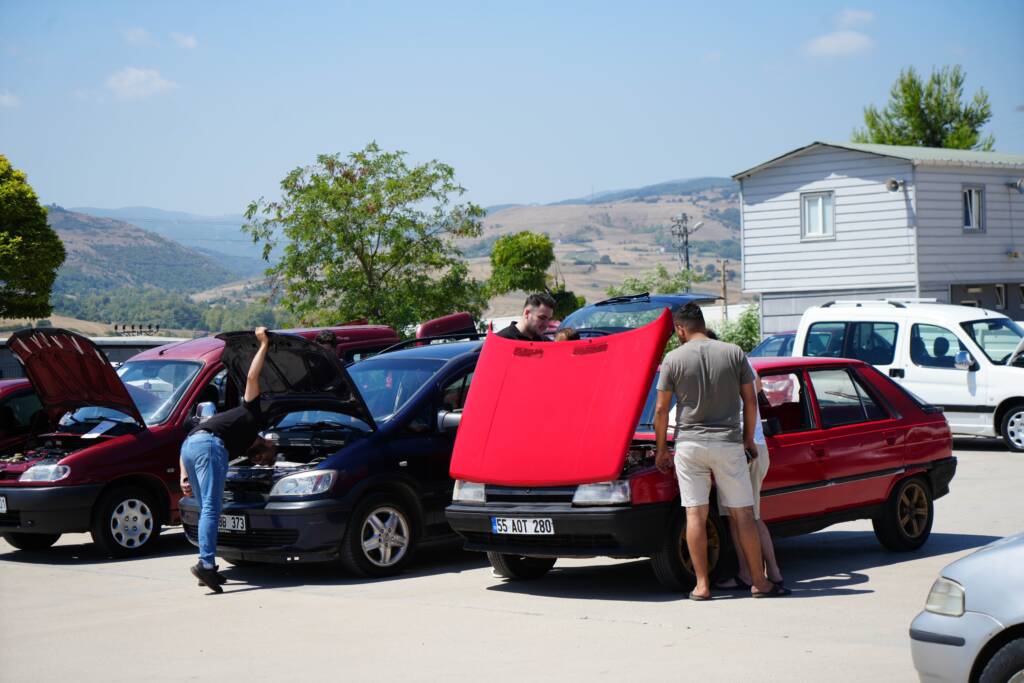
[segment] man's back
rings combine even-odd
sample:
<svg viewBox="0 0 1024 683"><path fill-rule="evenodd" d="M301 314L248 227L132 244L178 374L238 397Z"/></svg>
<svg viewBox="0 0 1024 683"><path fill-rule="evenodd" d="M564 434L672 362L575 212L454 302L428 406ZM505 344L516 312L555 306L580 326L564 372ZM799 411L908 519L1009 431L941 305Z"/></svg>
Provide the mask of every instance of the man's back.
<svg viewBox="0 0 1024 683"><path fill-rule="evenodd" d="M689 341L667 355L663 361L658 387L659 391L673 391L677 400L677 436L743 443L742 424L736 411L736 404L741 385L753 382L753 376L743 351L736 345L705 339Z"/></svg>

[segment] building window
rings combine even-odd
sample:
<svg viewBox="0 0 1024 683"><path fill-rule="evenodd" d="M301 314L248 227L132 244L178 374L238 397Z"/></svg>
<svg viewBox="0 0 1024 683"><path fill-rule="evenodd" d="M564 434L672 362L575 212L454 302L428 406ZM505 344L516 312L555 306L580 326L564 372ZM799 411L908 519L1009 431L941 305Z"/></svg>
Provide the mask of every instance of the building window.
<svg viewBox="0 0 1024 683"><path fill-rule="evenodd" d="M802 239L823 239L834 238L835 234L834 225L834 192L801 193L801 215Z"/></svg>
<svg viewBox="0 0 1024 683"><path fill-rule="evenodd" d="M965 186L962 191L964 220L963 229L966 231L984 231L984 192L982 187L978 186Z"/></svg>
<svg viewBox="0 0 1024 683"><path fill-rule="evenodd" d="M1006 288L1006 284L995 284L995 288L996 308L1000 310L1005 310L1007 307Z"/></svg>
<svg viewBox="0 0 1024 683"><path fill-rule="evenodd" d="M1024 309L1024 284L1018 284L1019 294L1019 307Z"/></svg>

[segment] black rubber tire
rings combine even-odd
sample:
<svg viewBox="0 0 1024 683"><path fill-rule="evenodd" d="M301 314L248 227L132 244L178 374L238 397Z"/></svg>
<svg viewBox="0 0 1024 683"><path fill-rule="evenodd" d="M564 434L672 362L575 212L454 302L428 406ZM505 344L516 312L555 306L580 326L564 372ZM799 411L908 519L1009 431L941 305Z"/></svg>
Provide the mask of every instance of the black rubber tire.
<svg viewBox="0 0 1024 683"><path fill-rule="evenodd" d="M686 520L685 511L681 507L671 521L664 539L662 549L651 558L651 566L659 582L668 589L675 591L691 591L696 583L696 576L693 571L685 536ZM712 584L724 576L729 567L735 567L735 562L730 562L731 544L725 524L715 509L711 507L707 523L709 566L708 571Z"/></svg>
<svg viewBox="0 0 1024 683"><path fill-rule="evenodd" d="M983 669L979 678L979 683L1006 683L1015 675L1024 671L1024 638L1018 638L1003 645L991 658Z"/></svg>
<svg viewBox="0 0 1024 683"><path fill-rule="evenodd" d="M349 572L358 576L374 578L396 575L404 571L416 549L418 538L418 521L410 511L408 505L397 496L387 493L376 493L368 495L360 501L353 512L340 547L340 563ZM396 510L404 517L409 531L408 545L403 556L396 562L387 566L380 566L369 559L362 547L362 532L368 518L374 511L383 508L390 508Z"/></svg>
<svg viewBox="0 0 1024 683"><path fill-rule="evenodd" d="M111 489L102 496L95 506L91 531L91 535L96 546L104 555L120 558L138 557L149 553L155 548L157 539L161 531L161 515L154 496L146 489L138 486L127 485ZM136 544L128 547L118 542L111 527L111 518L115 509L130 500L140 501L148 510L151 520L151 525L144 539Z"/></svg>
<svg viewBox="0 0 1024 683"><path fill-rule="evenodd" d="M1024 404L1017 404L1010 407L1003 416L1000 425L1000 434L1007 448L1012 452L1024 452L1024 445L1019 446L1013 441L1009 432L1011 421L1015 421L1014 430L1019 441L1021 437L1021 431L1024 430L1024 426L1020 426L1024 420Z"/></svg>
<svg viewBox="0 0 1024 683"><path fill-rule="evenodd" d="M542 578L552 569L558 558L550 557L542 557L524 556L487 552L488 559L495 572L503 577L513 580L534 580Z"/></svg>
<svg viewBox="0 0 1024 683"><path fill-rule="evenodd" d="M934 508L930 486L927 481L919 477L910 477L899 482L885 504L882 513L871 521L877 540L887 549L898 552L905 552L918 549L926 542L930 534L934 518ZM907 509L910 501L920 504L922 500L926 502L926 519L921 520L920 516L924 511L919 509L916 514ZM912 530L906 530L906 526L912 526ZM912 516L917 520L912 522Z"/></svg>
<svg viewBox="0 0 1024 683"><path fill-rule="evenodd" d="M17 549L27 551L41 551L46 550L53 546L62 534L43 534L21 533L7 533L2 535L5 541Z"/></svg>

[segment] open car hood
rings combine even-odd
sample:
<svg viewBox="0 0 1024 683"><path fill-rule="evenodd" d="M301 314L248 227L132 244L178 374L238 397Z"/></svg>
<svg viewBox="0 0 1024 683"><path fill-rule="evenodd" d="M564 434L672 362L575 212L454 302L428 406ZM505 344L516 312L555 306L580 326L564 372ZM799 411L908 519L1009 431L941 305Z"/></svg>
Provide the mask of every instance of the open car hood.
<svg viewBox="0 0 1024 683"><path fill-rule="evenodd" d="M640 414L672 328L671 316L667 310L657 319L639 329L572 342L521 342L489 334L481 352L457 434L451 465L452 478L485 483L526 486L554 486L614 480L620 475Z"/></svg>
<svg viewBox="0 0 1024 683"><path fill-rule="evenodd" d="M16 332L8 339L7 346L21 363L42 404L48 408L68 410L91 406L114 409L131 417L142 427L145 423L125 384L120 379L104 354L91 340L78 334L58 328L38 328Z"/></svg>
<svg viewBox="0 0 1024 683"><path fill-rule="evenodd" d="M274 415L305 409L327 410L353 416L375 429L375 422L360 393L339 359L329 350L298 335L269 332L270 346L260 379L261 397L264 412ZM249 368L260 345L253 332L230 332L216 335L226 343L221 359L236 386L244 389Z"/></svg>

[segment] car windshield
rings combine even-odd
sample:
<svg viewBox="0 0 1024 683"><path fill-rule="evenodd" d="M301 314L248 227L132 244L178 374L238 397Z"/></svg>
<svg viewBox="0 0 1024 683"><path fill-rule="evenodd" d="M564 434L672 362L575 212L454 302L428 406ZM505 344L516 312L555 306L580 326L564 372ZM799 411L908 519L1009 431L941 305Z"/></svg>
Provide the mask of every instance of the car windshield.
<svg viewBox="0 0 1024 683"><path fill-rule="evenodd" d="M594 305L585 307L574 312L563 320L561 327L570 327L574 329L600 328L614 330L622 330L640 327L658 318L667 307L663 304L659 304L649 301L626 302Z"/></svg>
<svg viewBox="0 0 1024 683"><path fill-rule="evenodd" d="M638 424L638 428L653 427L654 413L656 405L657 395L657 385L660 372L655 374L642 412ZM669 424L670 431L674 426L675 417L673 408L674 408L676 401L674 394L671 399L670 407Z"/></svg>
<svg viewBox="0 0 1024 683"><path fill-rule="evenodd" d="M285 431L302 431L306 430L313 431L339 429L358 429L364 431L368 431L368 426L357 418L341 413L317 410L307 410L288 413L273 425L274 429Z"/></svg>
<svg viewBox="0 0 1024 683"><path fill-rule="evenodd" d="M201 368L201 363L186 361L155 360L151 361L131 361L123 364L116 371L128 390L147 426L157 425L167 420L174 408ZM61 419L61 425L108 420L119 422L132 422L132 418L124 413L107 407L91 406L77 409L64 415Z"/></svg>
<svg viewBox="0 0 1024 683"><path fill-rule="evenodd" d="M349 374L359 390L375 421L379 423L384 422L400 411L406 403L423 385L427 383L444 364L442 360L414 358L399 358L387 354L358 362L348 368Z"/></svg>
<svg viewBox="0 0 1024 683"><path fill-rule="evenodd" d="M1007 318L996 319L979 320L960 323L963 329L982 350L991 362L1000 365L1006 365L1024 336L1024 330L1015 322ZM1022 362L1018 359L1017 363Z"/></svg>

